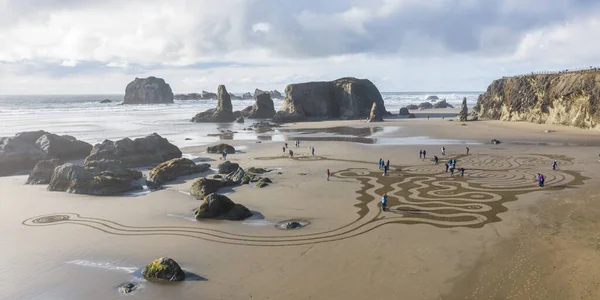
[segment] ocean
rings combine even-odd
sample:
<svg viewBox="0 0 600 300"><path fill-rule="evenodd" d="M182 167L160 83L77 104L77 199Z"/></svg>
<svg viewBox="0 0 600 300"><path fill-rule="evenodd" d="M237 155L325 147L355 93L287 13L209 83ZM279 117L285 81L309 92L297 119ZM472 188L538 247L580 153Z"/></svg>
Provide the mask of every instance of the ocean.
<svg viewBox="0 0 600 300"><path fill-rule="evenodd" d="M210 137L206 135L223 130L236 131L235 140L257 140L259 134L242 129L250 124L217 124L193 123L189 121L196 113L215 107L218 101L183 101L175 100L175 104L139 105L119 105L123 99L122 95L0 95L0 137L10 136L23 131L43 130L58 134L67 134L93 144L101 142L106 139L117 140L125 137L136 138L155 132L180 147L205 145L219 141L220 137ZM466 96L468 106L473 107L476 103L479 92L400 93L384 92L382 95L388 111L397 113L400 108L409 104L417 104L426 101L427 97L435 95L456 107L460 106L462 99ZM254 100L232 100L233 110L240 110L254 103ZM276 111L281 107L283 100L274 99ZM113 103L99 103L104 99L110 99Z"/></svg>

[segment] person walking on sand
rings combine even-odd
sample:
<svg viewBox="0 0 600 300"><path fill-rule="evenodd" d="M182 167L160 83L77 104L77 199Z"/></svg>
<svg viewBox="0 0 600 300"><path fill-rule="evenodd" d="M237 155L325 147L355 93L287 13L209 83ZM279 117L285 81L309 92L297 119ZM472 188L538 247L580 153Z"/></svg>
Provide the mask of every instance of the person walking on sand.
<svg viewBox="0 0 600 300"><path fill-rule="evenodd" d="M439 163L439 158L436 156L434 156L434 165L438 165Z"/></svg>
<svg viewBox="0 0 600 300"><path fill-rule="evenodd" d="M286 148L286 147L282 147L283 153L285 156Z"/></svg>
<svg viewBox="0 0 600 300"><path fill-rule="evenodd" d="M223 151L222 154L222 158L225 162L227 156L227 152L225 151Z"/></svg>
<svg viewBox="0 0 600 300"><path fill-rule="evenodd" d="M312 153L313 157L315 153L315 149L313 146L312 148Z"/></svg>
<svg viewBox="0 0 600 300"><path fill-rule="evenodd" d="M387 175L388 167L384 165L384 171L383 176L386 176Z"/></svg>
<svg viewBox="0 0 600 300"><path fill-rule="evenodd" d="M462 166L459 170L460 170L460 176L463 177L464 177L464 174L465 170Z"/></svg>
<svg viewBox="0 0 600 300"><path fill-rule="evenodd" d="M423 150L423 159L426 159L426 150Z"/></svg>
<svg viewBox="0 0 600 300"><path fill-rule="evenodd" d="M381 200L382 208L382 212L386 211L387 201L387 193L384 193L382 196Z"/></svg>
<svg viewBox="0 0 600 300"><path fill-rule="evenodd" d="M454 170L455 170L453 166L450 166L450 177L454 177Z"/></svg>
<svg viewBox="0 0 600 300"><path fill-rule="evenodd" d="M382 170L383 166L383 160L384 159L380 158L378 164L379 170Z"/></svg>
<svg viewBox="0 0 600 300"><path fill-rule="evenodd" d="M545 179L544 175L542 174L540 174L540 177L541 187L544 187Z"/></svg>
<svg viewBox="0 0 600 300"><path fill-rule="evenodd" d="M466 147L466 154L469 155L470 148L468 147Z"/></svg>
<svg viewBox="0 0 600 300"><path fill-rule="evenodd" d="M445 155L446 152L444 151L446 150L445 147L442 147L441 150L442 155Z"/></svg>
<svg viewBox="0 0 600 300"><path fill-rule="evenodd" d="M294 156L294 154L292 150L289 150L290 159L291 158L295 157Z"/></svg>
<svg viewBox="0 0 600 300"><path fill-rule="evenodd" d="M330 181L330 171L328 168L326 171L327 179L327 181Z"/></svg>
<svg viewBox="0 0 600 300"><path fill-rule="evenodd" d="M552 169L555 170L556 170L557 166L557 161L555 161L557 160L553 161L552 165Z"/></svg>
<svg viewBox="0 0 600 300"><path fill-rule="evenodd" d="M421 160L423 155L423 151L421 148L419 152L420 158Z"/></svg>
<svg viewBox="0 0 600 300"><path fill-rule="evenodd" d="M445 165L445 172L447 173L449 168L449 164L447 162Z"/></svg>
<svg viewBox="0 0 600 300"><path fill-rule="evenodd" d="M287 142L284 144L286 149L287 147L288 149L288 143Z"/></svg>
<svg viewBox="0 0 600 300"><path fill-rule="evenodd" d="M386 165L386 169L388 169L389 171L390 162L391 161L387 160Z"/></svg>
<svg viewBox="0 0 600 300"><path fill-rule="evenodd" d="M541 176L543 176L539 173L537 174L538 186L541 187L542 187L542 181Z"/></svg>

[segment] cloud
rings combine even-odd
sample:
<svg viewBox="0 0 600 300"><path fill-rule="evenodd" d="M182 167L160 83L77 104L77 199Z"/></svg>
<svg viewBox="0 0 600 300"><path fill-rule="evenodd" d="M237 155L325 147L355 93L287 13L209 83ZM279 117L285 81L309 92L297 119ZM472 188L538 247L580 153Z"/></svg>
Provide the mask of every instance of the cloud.
<svg viewBox="0 0 600 300"><path fill-rule="evenodd" d="M327 1L311 0L131 0L127 1L55 0L4 0L4 7L0 11L0 74L0 82L12 82L11 75L22 79L28 76L73 89L66 81L55 82L55 77L86 76L93 78L118 77L122 80L145 74L169 74L179 82L173 85L186 89L219 82L230 82L244 87L254 84L277 84L283 80L307 80L352 75L385 78L380 84L415 90L433 86L446 87L445 78L455 78L452 68L467 70L472 74L450 81L462 87L474 86L472 79L486 69L490 77L537 67L561 67L566 64L587 65L600 59L593 37L599 33L600 2L589 0L546 0L542 6L538 0L502 0L494 1L472 0L331 0ZM406 86L411 76L402 75L403 70L411 70L413 78L425 78L414 87ZM445 70L451 74L433 75L427 70ZM1 89L14 90L6 83ZM427 76L438 81L427 83ZM457 62L469 65L457 68Z"/></svg>

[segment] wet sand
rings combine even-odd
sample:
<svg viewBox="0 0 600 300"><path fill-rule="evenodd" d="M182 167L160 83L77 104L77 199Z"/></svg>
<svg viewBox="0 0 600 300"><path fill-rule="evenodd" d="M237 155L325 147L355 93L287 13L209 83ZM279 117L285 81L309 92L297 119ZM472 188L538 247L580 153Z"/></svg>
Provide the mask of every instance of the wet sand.
<svg viewBox="0 0 600 300"><path fill-rule="evenodd" d="M598 243L599 189L598 132L554 126L484 121L462 123L437 119L400 119L377 123L342 121L291 124L282 129L292 132L310 132L297 150L290 135L288 144L295 153L295 160L283 156L280 142L230 141L242 151L227 157L245 167L263 167L275 169L267 175L275 182L262 190L249 185L224 190L233 201L246 205L257 216L242 222L214 221L196 222L190 212L200 204L186 193L194 180L209 173L180 178L160 191L136 196L96 197L45 191L45 186L24 186L26 176L0 177L0 241L4 245L0 257L0 298L13 299L200 299L527 299L599 299ZM170 256L198 278L177 284L159 285L146 282L136 273L147 263L160 256ZM434 140L425 146L412 143L392 145L331 140L319 135L332 133L327 128L378 127L385 130L345 129L344 135L370 139L427 137ZM443 165L451 157L467 170L464 178L448 176ZM298 230L280 230L275 224L290 219L308 220L308 225ZM218 156L204 153L205 147L184 148L186 154L210 159L213 168L219 163ZM442 156L435 140L476 141L469 145L472 154L465 156L465 143L446 144L447 156ZM129 282L141 283L141 287L129 296L117 293L117 286ZM390 159L392 168L385 178L375 165L379 158ZM381 193L388 192L390 211L381 213L379 206ZM534 177L539 171L547 176L546 188L538 188ZM418 152L422 147L428 151L428 160L419 159ZM492 137L505 142L499 145L486 144ZM441 164L435 167L429 158L440 156ZM559 170L552 172L550 163L559 160ZM332 170L331 182L325 181L325 169ZM309 146L315 146L315 156L310 155Z"/></svg>

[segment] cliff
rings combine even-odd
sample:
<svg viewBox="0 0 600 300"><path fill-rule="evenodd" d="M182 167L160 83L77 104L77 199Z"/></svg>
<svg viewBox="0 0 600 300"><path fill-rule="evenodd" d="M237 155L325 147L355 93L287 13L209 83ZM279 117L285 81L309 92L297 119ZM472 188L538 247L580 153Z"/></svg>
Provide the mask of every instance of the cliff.
<svg viewBox="0 0 600 300"><path fill-rule="evenodd" d="M477 104L474 109L480 117L505 121L524 121L543 124L556 124L586 128L599 128L600 122L600 71L594 70L568 73L531 75L499 79L492 82L485 93L479 96Z"/></svg>

